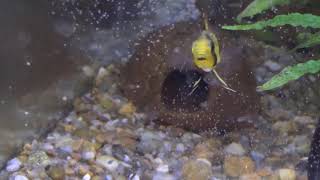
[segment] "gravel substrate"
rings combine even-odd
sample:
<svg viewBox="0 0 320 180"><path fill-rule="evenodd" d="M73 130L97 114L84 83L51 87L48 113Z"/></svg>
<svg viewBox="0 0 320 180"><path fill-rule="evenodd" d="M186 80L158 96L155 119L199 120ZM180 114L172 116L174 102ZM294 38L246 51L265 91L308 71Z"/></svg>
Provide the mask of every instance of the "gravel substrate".
<svg viewBox="0 0 320 180"><path fill-rule="evenodd" d="M310 116L300 116L277 105L276 97L267 94L262 98L263 112L261 116L256 119L251 119L256 127L241 129L221 135L208 132L198 134L169 126L162 126L150 121L145 114L137 112L135 106L117 93L115 84L108 78L110 71L117 72L113 65L106 68L101 68L95 80L97 87L82 97L74 100L74 110L57 124L56 128L43 139L37 140L25 144L22 151L14 158L9 161L0 175L13 180L42 179L68 179L97 180L128 179L137 180L141 179L166 180L176 180L180 179L193 180L211 179L215 180L232 179L251 180L267 179L274 180L279 179L283 180L308 179L305 170L312 134L316 124L316 120ZM111 85L106 88L104 83Z"/></svg>

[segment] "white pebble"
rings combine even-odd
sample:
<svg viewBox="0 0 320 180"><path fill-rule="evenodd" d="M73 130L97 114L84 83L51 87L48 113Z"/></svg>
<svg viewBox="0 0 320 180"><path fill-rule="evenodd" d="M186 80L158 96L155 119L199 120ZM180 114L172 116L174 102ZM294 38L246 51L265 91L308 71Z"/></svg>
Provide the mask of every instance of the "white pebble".
<svg viewBox="0 0 320 180"><path fill-rule="evenodd" d="M160 173L158 172L154 174L152 180L176 180L176 179L173 175L165 173Z"/></svg>
<svg viewBox="0 0 320 180"><path fill-rule="evenodd" d="M83 66L82 69L83 73L87 76L89 77L93 77L95 73L93 68L89 66L85 65L87 66Z"/></svg>
<svg viewBox="0 0 320 180"><path fill-rule="evenodd" d="M14 180L27 180L29 179L25 176L21 175L16 175L14 178Z"/></svg>
<svg viewBox="0 0 320 180"><path fill-rule="evenodd" d="M236 155L240 156L243 156L246 152L242 145L238 143L234 143L234 142L230 144L223 150L228 154Z"/></svg>
<svg viewBox="0 0 320 180"><path fill-rule="evenodd" d="M98 85L102 83L105 76L106 77L108 74L108 72L105 68L101 67L98 71L97 75L95 81L96 79L96 84L98 84Z"/></svg>
<svg viewBox="0 0 320 180"><path fill-rule="evenodd" d="M92 177L88 174L87 174L83 176L82 180L90 180L91 178Z"/></svg>
<svg viewBox="0 0 320 180"><path fill-rule="evenodd" d="M279 172L280 180L295 180L296 178L296 174L294 170L292 169L280 169Z"/></svg>
<svg viewBox="0 0 320 180"><path fill-rule="evenodd" d="M124 161L127 162L131 161L130 157L127 155L124 156Z"/></svg>
<svg viewBox="0 0 320 180"><path fill-rule="evenodd" d="M176 150L177 152L181 152L181 153L185 151L185 147L182 143L178 143L176 146Z"/></svg>
<svg viewBox="0 0 320 180"><path fill-rule="evenodd" d="M167 152L171 151L172 147L171 143L167 141L166 140L163 144L163 146L166 152Z"/></svg>
<svg viewBox="0 0 320 180"><path fill-rule="evenodd" d="M52 150L54 150L54 146L53 145L49 143L45 143L44 145L43 143L43 150L47 151Z"/></svg>
<svg viewBox="0 0 320 180"><path fill-rule="evenodd" d="M12 172L16 171L20 169L22 163L21 162L18 158L13 158L15 159L11 159L7 164L6 169L8 172Z"/></svg>
<svg viewBox="0 0 320 180"><path fill-rule="evenodd" d="M106 175L105 178L105 180L112 180L113 179L111 175Z"/></svg>
<svg viewBox="0 0 320 180"><path fill-rule="evenodd" d="M83 152L82 154L82 158L86 160L91 160L95 158L95 152L91 151L87 151L89 152Z"/></svg>
<svg viewBox="0 0 320 180"><path fill-rule="evenodd" d="M98 159L96 160L97 164L98 164L102 166L111 171L115 171L118 167L119 165L119 161L116 159L110 156L101 156L96 158Z"/></svg>
<svg viewBox="0 0 320 180"><path fill-rule="evenodd" d="M160 164L157 168L157 170L158 172L167 173L169 172L169 166L165 164Z"/></svg>

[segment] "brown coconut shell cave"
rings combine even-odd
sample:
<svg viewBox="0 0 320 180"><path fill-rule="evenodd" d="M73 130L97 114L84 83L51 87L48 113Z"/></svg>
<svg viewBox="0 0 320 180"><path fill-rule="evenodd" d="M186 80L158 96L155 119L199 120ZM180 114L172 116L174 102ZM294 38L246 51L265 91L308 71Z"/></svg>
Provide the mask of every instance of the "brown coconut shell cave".
<svg viewBox="0 0 320 180"><path fill-rule="evenodd" d="M189 94L192 90L193 83L201 77L205 79L208 75L195 67L192 61L192 55L191 50L192 42L198 37L202 30L201 25L191 22L182 22L176 24L170 25L151 33L138 43L135 53L123 69L122 68L121 86L125 96L137 106L154 115L160 123L172 125L195 131L212 130L216 129L221 130L229 130L241 126L237 119L242 116L258 113L259 107L259 100L256 91L256 82L250 67L246 60L246 56L240 42L225 32L220 32L213 28L220 42L221 54L222 62L215 68L227 83L231 87L237 91L236 93L224 89L214 76L211 76L208 81L201 80L197 89L190 95Z"/></svg>

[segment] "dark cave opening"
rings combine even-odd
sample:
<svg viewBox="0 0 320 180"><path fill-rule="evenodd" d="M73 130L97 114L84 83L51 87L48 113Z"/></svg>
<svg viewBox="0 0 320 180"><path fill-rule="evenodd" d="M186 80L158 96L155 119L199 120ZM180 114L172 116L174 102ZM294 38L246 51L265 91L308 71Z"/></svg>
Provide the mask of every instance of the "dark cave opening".
<svg viewBox="0 0 320 180"><path fill-rule="evenodd" d="M171 110L178 111L198 111L201 107L201 103L204 103L208 99L209 91L209 87L207 83L203 79L203 75L197 71L193 70L186 71L174 70L167 75L162 85L161 98L162 103L164 103L165 107Z"/></svg>

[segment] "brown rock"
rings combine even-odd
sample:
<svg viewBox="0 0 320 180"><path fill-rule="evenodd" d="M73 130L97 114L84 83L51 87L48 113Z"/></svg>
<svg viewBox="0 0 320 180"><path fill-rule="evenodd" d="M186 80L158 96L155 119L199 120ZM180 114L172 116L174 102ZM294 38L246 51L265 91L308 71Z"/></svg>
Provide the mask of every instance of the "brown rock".
<svg viewBox="0 0 320 180"><path fill-rule="evenodd" d="M76 129L73 133L73 135L84 139L92 138L94 136L94 132L93 131L88 129L89 128L79 128L81 129Z"/></svg>
<svg viewBox="0 0 320 180"><path fill-rule="evenodd" d="M279 121L275 123L274 123L272 127L276 130L280 132L281 135L285 135L295 133L299 130L298 129L297 124L293 121Z"/></svg>
<svg viewBox="0 0 320 180"><path fill-rule="evenodd" d="M231 156L227 156L224 161L224 170L225 174L229 176L236 177L246 174L250 174L254 172L255 167L254 163L251 159L251 158L245 156L243 157Z"/></svg>
<svg viewBox="0 0 320 180"><path fill-rule="evenodd" d="M296 174L295 170L291 169L279 169L279 173L278 171L280 179L281 180L295 180L296 178Z"/></svg>
<svg viewBox="0 0 320 180"><path fill-rule="evenodd" d="M184 164L182 170L182 176L183 176L185 180L209 180L212 175L211 164L202 160L190 160Z"/></svg>
<svg viewBox="0 0 320 180"><path fill-rule="evenodd" d="M56 166L51 166L48 171L47 173L49 177L53 179L54 180L63 180L65 177L65 171L64 167L60 165L60 166L58 165Z"/></svg>
<svg viewBox="0 0 320 180"><path fill-rule="evenodd" d="M68 167L66 168L65 169L65 174L70 176L75 175L75 170L72 168Z"/></svg>
<svg viewBox="0 0 320 180"><path fill-rule="evenodd" d="M269 176L273 173L272 172L270 169L265 168L257 170L257 172L256 172L259 176L264 177Z"/></svg>
<svg viewBox="0 0 320 180"><path fill-rule="evenodd" d="M31 153L32 147L32 145L28 143L23 146L23 151L22 149L21 155L26 155L27 156Z"/></svg>
<svg viewBox="0 0 320 180"><path fill-rule="evenodd" d="M266 180L279 180L279 174L272 174L269 176L265 177Z"/></svg>
<svg viewBox="0 0 320 180"><path fill-rule="evenodd" d="M262 178L258 175L254 173L253 174L249 174L241 175L239 179L240 180L261 180Z"/></svg>
<svg viewBox="0 0 320 180"><path fill-rule="evenodd" d="M18 159L23 163L25 163L28 159L28 157L24 155L20 155L19 157L18 155Z"/></svg>
<svg viewBox="0 0 320 180"><path fill-rule="evenodd" d="M107 95L105 94L99 94L97 97L100 105L105 109L107 110L111 110L115 105L111 98Z"/></svg>
<svg viewBox="0 0 320 180"><path fill-rule="evenodd" d="M100 166L96 164L94 164L90 166L90 170L95 174L100 174L105 172L105 170Z"/></svg>
<svg viewBox="0 0 320 180"><path fill-rule="evenodd" d="M80 158L82 158L80 153L71 153L71 157L75 160L79 160L78 161L82 159Z"/></svg>
<svg viewBox="0 0 320 180"><path fill-rule="evenodd" d="M83 144L84 140L82 139L78 140L76 140L72 141L72 147L73 151L77 152L78 151L80 150Z"/></svg>
<svg viewBox="0 0 320 180"><path fill-rule="evenodd" d="M100 180L104 178L99 176L98 176L94 176L93 175L92 180Z"/></svg>
<svg viewBox="0 0 320 180"><path fill-rule="evenodd" d="M124 136L128 137L135 138L137 137L133 131L129 129L120 128L116 128L116 132L117 136Z"/></svg>
<svg viewBox="0 0 320 180"><path fill-rule="evenodd" d="M104 133L99 133L95 136L97 137L95 138L98 143L102 144L111 143L113 140L115 136L115 133L111 132L108 132Z"/></svg>
<svg viewBox="0 0 320 180"><path fill-rule="evenodd" d="M131 149L129 150L134 150L136 148L137 144L137 140L129 137L120 137L113 143L115 144L119 144L126 148Z"/></svg>
<svg viewBox="0 0 320 180"><path fill-rule="evenodd" d="M78 171L79 175L83 176L89 172L89 168L86 167L82 165L80 165L78 169Z"/></svg>
<svg viewBox="0 0 320 180"><path fill-rule="evenodd" d="M66 124L61 124L61 125L64 129L64 131L71 133L72 132L77 128L72 125Z"/></svg>
<svg viewBox="0 0 320 180"><path fill-rule="evenodd" d="M136 107L130 102L126 104L125 104L119 109L118 113L125 116L129 118L132 117L133 113L137 112L136 111Z"/></svg>
<svg viewBox="0 0 320 180"><path fill-rule="evenodd" d="M84 102L80 99L82 98L76 98L73 103L74 109L76 112L83 112L88 110L89 108L87 104L83 103Z"/></svg>
<svg viewBox="0 0 320 180"><path fill-rule="evenodd" d="M221 144L221 143L219 140L212 138L210 139L209 139L196 145L196 146L193 151L193 154L198 158L208 159L211 163L213 163L217 161L220 161L222 157L222 151L220 150Z"/></svg>
<svg viewBox="0 0 320 180"><path fill-rule="evenodd" d="M119 144L131 150L134 150L136 148L137 142L137 135L135 135L135 133L129 129L117 128L116 129L116 134L117 138L116 139L113 143L115 144Z"/></svg>

